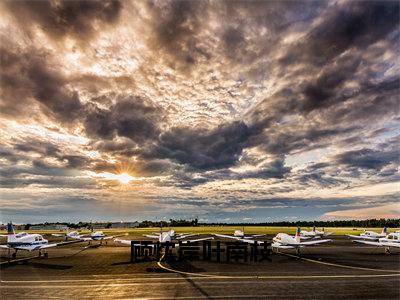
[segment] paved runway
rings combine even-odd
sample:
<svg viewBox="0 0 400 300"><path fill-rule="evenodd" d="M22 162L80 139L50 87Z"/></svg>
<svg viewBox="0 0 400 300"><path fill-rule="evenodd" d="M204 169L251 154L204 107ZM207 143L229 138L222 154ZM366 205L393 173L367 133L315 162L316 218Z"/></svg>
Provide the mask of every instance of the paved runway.
<svg viewBox="0 0 400 300"><path fill-rule="evenodd" d="M49 250L49 259L37 258L11 265L1 264L1 276L0 299L34 299L65 298L75 299L92 298L101 298L190 299L196 298L217 299L242 299L272 298L353 299L400 299L400 254L386 255L382 249L354 245L344 237L334 237L334 244L304 249L301 259L283 254L273 254L270 261L258 263L222 263L199 261L181 263L175 262L163 262L160 267L154 262L129 263L129 247L116 247L113 243L97 248L85 248L86 243L76 244ZM1 255L5 256L6 252L2 250ZM284 253L294 254L292 250ZM20 255L27 255L21 251Z"/></svg>

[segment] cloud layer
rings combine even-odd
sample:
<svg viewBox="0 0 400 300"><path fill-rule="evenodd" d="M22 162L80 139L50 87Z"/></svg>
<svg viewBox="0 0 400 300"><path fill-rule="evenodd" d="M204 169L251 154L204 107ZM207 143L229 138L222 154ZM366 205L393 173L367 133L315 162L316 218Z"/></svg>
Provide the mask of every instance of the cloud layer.
<svg viewBox="0 0 400 300"><path fill-rule="evenodd" d="M178 216L182 217L207 216L211 221L226 215L232 220L251 217L261 221L268 217L318 218L331 212L355 208L388 207L397 194L395 187L399 180L399 47L399 3L395 1L319 1L266 1L43 1L4 1L0 7L3 16L0 53L1 99L0 107L2 200L4 217L28 220L34 211L46 208L41 218L80 218L72 213L77 204L87 211L84 215L101 219L105 209L111 218ZM109 172L115 174L127 173L136 179L127 184L95 175ZM359 189L374 186L374 194L360 195Z"/></svg>

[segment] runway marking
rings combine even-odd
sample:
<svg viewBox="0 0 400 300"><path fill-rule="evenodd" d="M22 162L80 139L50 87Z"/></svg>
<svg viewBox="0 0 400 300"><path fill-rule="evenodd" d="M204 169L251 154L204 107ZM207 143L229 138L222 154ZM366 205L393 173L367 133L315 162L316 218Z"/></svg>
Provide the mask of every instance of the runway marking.
<svg viewBox="0 0 400 300"><path fill-rule="evenodd" d="M393 277L400 276L400 273L396 274L376 274L358 275L354 274L346 275L245 275L243 276L239 275L235 276L229 275L214 275L199 273L194 273L181 271L166 267L161 264L161 262L157 262L157 265L161 268L168 271L175 273L197 277L202 277L218 279L219 278L233 279L237 278L244 279L311 279L334 278L364 278L387 277Z"/></svg>
<svg viewBox="0 0 400 300"><path fill-rule="evenodd" d="M395 274L384 274L376 275L378 274L366 275L304 275L286 275L282 276L278 275L270 275L272 276L264 275L246 275L242 276L240 275L236 276L228 275L214 275L208 274L187 272L181 271L166 267L161 264L162 259L164 258L165 253L157 263L159 267L165 270L183 275L195 276L211 278L227 278L234 279L232 278L263 279L306 279L329 278L360 278L383 277L393 277L400 276L400 274L400 271L386 270L380 270L365 268L361 268L343 265L338 264L326 263L309 259L304 259L304 260L323 264L335 266L346 267L353 269L365 270L374 271L395 272L399 272L399 273ZM302 258L292 255L282 253L285 255L298 258Z"/></svg>
<svg viewBox="0 0 400 300"><path fill-rule="evenodd" d="M382 272L399 272L400 274L400 270L385 270L369 268L352 266L345 265L333 263L326 262L310 259L294 255L286 253L277 253L283 255L300 259L306 261L319 264L337 267L344 268L352 269L369 271Z"/></svg>
<svg viewBox="0 0 400 300"><path fill-rule="evenodd" d="M105 283L99 284L86 284L78 285L80 284L64 285L45 284L41 285L1 285L0 289L19 289L23 288L28 289L45 289L49 288L72 289L80 288L109 287L137 286L143 286L143 283L139 282L127 283ZM399 274L381 274L377 275L373 274L374 275L343 275L303 276L261 276L257 277L245 276L224 276L224 279L306 279L343 278L352 278L356 277L365 278L388 277L393 277L400 276ZM207 278L193 277L186 277L182 278L186 282L176 282L173 284L180 285L187 285L186 279L220 279L221 276L216 275L214 276L208 276ZM229 280L230 281L206 282L204 283L203 287L220 285L227 284L231 285L233 281ZM261 281L257 282L253 280L251 281L240 281L240 284L258 284L263 282ZM150 282L151 285L167 285L170 283L160 282Z"/></svg>

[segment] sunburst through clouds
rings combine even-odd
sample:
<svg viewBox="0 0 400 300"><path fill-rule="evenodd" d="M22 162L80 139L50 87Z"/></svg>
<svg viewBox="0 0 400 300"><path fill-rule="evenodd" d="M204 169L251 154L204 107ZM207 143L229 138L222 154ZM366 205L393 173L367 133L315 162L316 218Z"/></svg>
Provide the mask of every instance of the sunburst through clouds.
<svg viewBox="0 0 400 300"><path fill-rule="evenodd" d="M400 215L399 198L400 117L398 101L400 64L399 58L399 1L389 1L86 1L83 10L81 1L1 1L0 73L1 83L0 110L2 217L17 222L76 220L83 218L102 218L105 210L110 220L128 218L151 219L172 214L179 219L197 216L206 222L228 218L232 221L250 221L311 219L360 217L353 212L362 209L364 217ZM115 209L116 200L125 209Z"/></svg>

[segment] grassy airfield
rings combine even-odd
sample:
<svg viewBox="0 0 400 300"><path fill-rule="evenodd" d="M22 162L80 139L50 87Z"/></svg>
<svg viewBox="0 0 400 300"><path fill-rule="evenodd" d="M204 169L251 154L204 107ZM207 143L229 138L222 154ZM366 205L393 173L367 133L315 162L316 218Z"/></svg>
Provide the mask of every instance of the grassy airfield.
<svg viewBox="0 0 400 300"><path fill-rule="evenodd" d="M200 226L196 227L164 227L162 231L167 231L173 228L178 233L210 234L233 234L234 230L241 229L239 230L244 230L245 234L269 234L271 235L279 233L295 234L296 227L283 227L261 226ZM98 230L110 235L117 233L125 232L134 235L151 234L160 232L160 227L146 228L134 228L96 229L94 231ZM339 235L352 234L356 235L361 233L365 230L371 230L380 233L383 228L355 228L345 227L341 228L331 227L325 227L325 232L331 232L335 235ZM29 233L49 234L54 233L58 233L61 231L55 230L28 230ZM90 230L86 229L82 230L78 231L83 234L90 233ZM303 227L300 229L312 231L312 227ZM391 228L388 232L394 232L400 228ZM7 232L5 231L0 231L1 235ZM321 226L316 229L322 230ZM21 233L22 230L16 231Z"/></svg>

